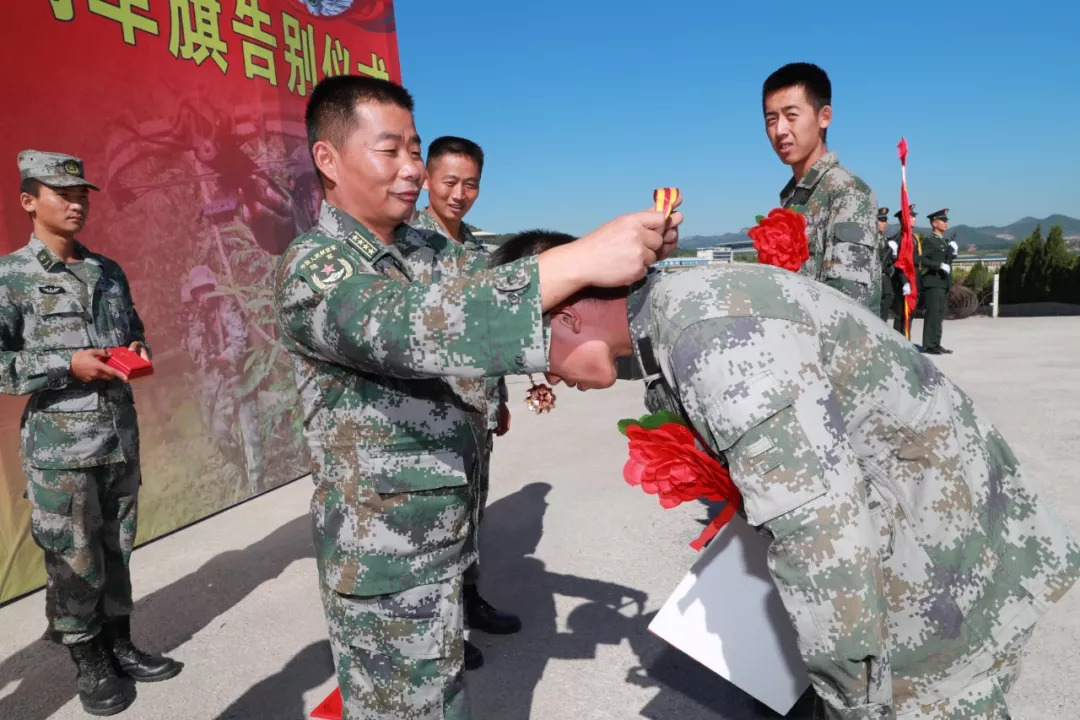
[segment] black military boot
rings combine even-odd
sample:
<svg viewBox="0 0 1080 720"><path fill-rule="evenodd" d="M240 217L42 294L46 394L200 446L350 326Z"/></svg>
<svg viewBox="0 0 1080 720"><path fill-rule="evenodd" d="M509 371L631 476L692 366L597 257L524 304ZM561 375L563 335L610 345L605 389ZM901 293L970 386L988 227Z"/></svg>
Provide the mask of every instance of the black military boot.
<svg viewBox="0 0 1080 720"><path fill-rule="evenodd" d="M169 679L179 674L183 666L178 662L166 657L151 655L140 650L131 642L130 625L130 617L125 617L109 621L105 626L103 633L107 639L107 645L121 673L139 682L155 682Z"/></svg>
<svg viewBox="0 0 1080 720"><path fill-rule="evenodd" d="M123 682L117 675L108 652L100 643L100 637L67 647L78 668L77 683L80 700L85 711L90 715L101 716L112 715L123 711L134 701L134 697L128 693Z"/></svg>
<svg viewBox="0 0 1080 720"><path fill-rule="evenodd" d="M484 663L484 658L480 649L466 639L464 642L464 660L463 664L465 670L474 670L480 668Z"/></svg>
<svg viewBox="0 0 1080 720"><path fill-rule="evenodd" d="M512 614L499 611L480 596L476 585L468 584L464 586L465 623L469 628L492 634L512 634L518 632L522 625L518 616Z"/></svg>

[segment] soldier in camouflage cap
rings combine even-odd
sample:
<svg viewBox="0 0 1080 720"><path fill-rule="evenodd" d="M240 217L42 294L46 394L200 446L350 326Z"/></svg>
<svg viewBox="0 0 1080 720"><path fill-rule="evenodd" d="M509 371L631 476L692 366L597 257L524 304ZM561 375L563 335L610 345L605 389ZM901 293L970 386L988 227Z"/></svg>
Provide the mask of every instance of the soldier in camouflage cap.
<svg viewBox="0 0 1080 720"><path fill-rule="evenodd" d="M52 639L67 646L78 667L77 684L84 709L94 715L112 714L126 708L133 700L113 668L138 681L165 680L180 672L180 663L146 654L133 645L130 638L131 588L128 566L135 539L137 499L141 480L138 427L132 392L123 374L106 364L108 348L125 346L149 359L150 351L123 271L114 261L94 252L75 239L89 212L89 190L97 187L84 178L83 161L68 155L28 150L19 154L18 164L22 179L20 201L34 225L28 245L0 259L0 393L30 396L21 424L21 455L32 509L31 530L35 543L44 550L47 579L46 610Z"/></svg>
<svg viewBox="0 0 1080 720"><path fill-rule="evenodd" d="M311 505L320 587L346 719L456 720L470 716L463 682L462 575L475 558L477 473L487 428L487 377L547 369L547 334L541 314L587 285L620 285L643 276L648 265L674 249L681 212L666 221L663 214L652 210L616 218L573 245L504 267L478 272L468 255L446 252L447 237L407 226L425 176L409 93L394 83L365 76L338 76L321 81L309 97L306 120L313 158L327 194L317 227L295 239L281 259L275 279L275 312L292 362L305 418L304 431L314 462L315 493Z"/></svg>
<svg viewBox="0 0 1080 720"><path fill-rule="evenodd" d="M799 272L834 287L876 312L880 305L880 269L879 240L875 225L876 198L867 184L839 163L836 153L829 151L826 144L827 130L832 118L831 82L822 68L806 63L793 63L780 68L767 78L763 86L762 101L767 135L780 160L792 168L793 176L780 193L782 207L797 209L806 215L810 256Z"/></svg>
<svg viewBox="0 0 1080 720"><path fill-rule="evenodd" d="M798 645L818 697L820 715L838 720L977 720L1009 717L1005 697L1018 675L1020 659L1038 617L1072 587L1080 573L1080 549L1032 487L1005 440L968 397L910 343L886 327L874 313L832 289L773 266L736 264L707 266L668 275L655 274L627 289L587 291L551 313L551 380L585 389L611 386L615 377L614 357L632 355L645 378L647 407L680 414L712 454L725 460L742 497L744 517L770 540L769 569L798 637ZM529 233L507 242L493 256L494 263L512 261L572 240L557 233Z"/></svg>
<svg viewBox="0 0 1080 720"><path fill-rule="evenodd" d="M464 138L446 136L435 139L429 146L426 163L427 179L426 183L430 204L410 221L411 226L437 232L456 242L446 244L448 252L468 252L479 267L486 267L489 253L485 245L475 237L464 219L478 198L484 161L483 151L477 143ZM482 454L481 468L478 472L477 521L481 525L490 485L490 457L494 446L493 437L503 435L509 430L510 414L507 404L508 395L505 378L488 378L487 415L488 429ZM480 562L478 557L465 573L463 594L466 626L472 629L494 634L511 634L521 629L520 619L515 615L498 610L479 594ZM466 640L465 663L467 670L482 664L482 654L476 646Z"/></svg>

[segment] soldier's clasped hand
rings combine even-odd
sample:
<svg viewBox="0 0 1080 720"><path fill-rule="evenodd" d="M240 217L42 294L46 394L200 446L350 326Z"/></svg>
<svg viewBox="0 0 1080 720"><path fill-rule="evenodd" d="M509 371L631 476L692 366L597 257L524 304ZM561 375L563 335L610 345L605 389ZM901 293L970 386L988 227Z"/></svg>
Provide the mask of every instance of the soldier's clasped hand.
<svg viewBox="0 0 1080 720"><path fill-rule="evenodd" d="M127 378L121 371L106 364L110 354L105 350L99 349L87 349L74 353L71 360L70 374L79 381L86 383L99 380L109 380L116 379L127 382Z"/></svg>

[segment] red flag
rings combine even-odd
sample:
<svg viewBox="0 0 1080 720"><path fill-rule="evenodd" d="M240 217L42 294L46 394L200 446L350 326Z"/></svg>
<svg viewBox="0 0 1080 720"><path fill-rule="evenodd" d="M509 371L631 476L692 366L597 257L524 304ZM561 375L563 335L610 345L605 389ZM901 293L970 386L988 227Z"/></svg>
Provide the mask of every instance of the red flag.
<svg viewBox="0 0 1080 720"><path fill-rule="evenodd" d="M914 313L917 302L917 291L916 274L914 258L914 240L908 193L906 185L906 160L908 149L906 140L902 138L898 146L901 169L902 182L901 187L901 241L899 245L898 258L894 266L903 272L910 287L910 294L905 297L904 312L904 322L905 336L910 338L910 320Z"/></svg>

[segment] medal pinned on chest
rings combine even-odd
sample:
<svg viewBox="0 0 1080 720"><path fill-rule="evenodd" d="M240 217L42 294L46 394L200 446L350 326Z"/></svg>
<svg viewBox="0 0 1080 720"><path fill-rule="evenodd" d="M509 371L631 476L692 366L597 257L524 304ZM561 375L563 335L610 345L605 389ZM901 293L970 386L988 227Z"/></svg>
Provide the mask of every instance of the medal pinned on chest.
<svg viewBox="0 0 1080 720"><path fill-rule="evenodd" d="M541 414L549 412L554 408L556 397L552 389L547 385L542 383L538 385L532 380L532 376L530 374L530 381L531 387L526 393L526 404L531 410L537 414Z"/></svg>

